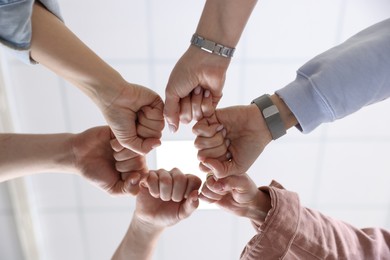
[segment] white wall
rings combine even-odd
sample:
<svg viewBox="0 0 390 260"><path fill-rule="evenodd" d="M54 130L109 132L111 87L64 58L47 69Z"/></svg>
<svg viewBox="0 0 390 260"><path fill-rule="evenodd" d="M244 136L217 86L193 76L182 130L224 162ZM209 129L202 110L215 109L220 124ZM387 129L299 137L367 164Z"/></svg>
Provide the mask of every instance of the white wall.
<svg viewBox="0 0 390 260"><path fill-rule="evenodd" d="M390 101L385 101L337 122L321 126L308 136L295 129L290 130L288 135L268 146L249 172L259 185L267 184L275 178L286 187L299 193L303 204L317 209L358 226L379 226L390 229L390 162L388 158L390 143L390 116ZM264 93L271 93L294 79L296 69L310 58L341 42L361 29L390 16L390 2L386 0L325 0L315 1L303 0L289 1L275 0L259 2L244 32L229 70L221 107L238 104L247 104L254 98ZM61 4L66 23L78 36L129 81L150 87L163 96L169 74L175 63L188 46L190 38L196 27L204 1L165 0L126 0L108 1L76 0L62 0ZM60 174L44 174L26 179L39 218L40 240L44 254L43 259L99 260L109 258L118 244L127 228L134 205L134 198L112 198L75 176ZM71 131L78 132L105 122L96 106L78 90L41 66L27 66L11 58L5 62L9 75L12 90L10 98L17 130L21 132L43 133ZM159 260L186 259L238 259L243 246L254 233L249 222L218 210L203 210L195 213L191 218L168 230L160 241L155 258ZM0 184L0 259L21 259L14 232L9 227L12 219L4 184ZM164 131L163 140L192 140L193 136L189 125L175 135ZM150 168L156 167L155 153L148 157ZM5 237L13 238L9 247L4 246Z"/></svg>

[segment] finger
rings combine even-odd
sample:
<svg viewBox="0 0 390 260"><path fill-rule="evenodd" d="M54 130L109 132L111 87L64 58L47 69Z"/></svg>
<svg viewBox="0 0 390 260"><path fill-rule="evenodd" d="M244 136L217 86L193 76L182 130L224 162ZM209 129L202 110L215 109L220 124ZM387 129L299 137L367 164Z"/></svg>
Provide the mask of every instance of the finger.
<svg viewBox="0 0 390 260"><path fill-rule="evenodd" d="M190 96L185 96L187 97L182 98L180 102L180 122L186 124L190 123L192 120L192 113L191 104L191 100Z"/></svg>
<svg viewBox="0 0 390 260"><path fill-rule="evenodd" d="M161 200L166 201L170 201L172 197L173 180L171 175L168 171L161 169L162 170L158 170L159 185L160 195Z"/></svg>
<svg viewBox="0 0 390 260"><path fill-rule="evenodd" d="M176 168L175 168L170 171L172 176L173 181L172 200L175 202L179 202L183 200L187 185L187 180L186 176L182 173Z"/></svg>
<svg viewBox="0 0 390 260"><path fill-rule="evenodd" d="M203 89L199 86L193 90L191 97L191 103L192 109L193 119L197 121L203 118L202 108L201 108L203 96Z"/></svg>
<svg viewBox="0 0 390 260"><path fill-rule="evenodd" d="M138 171L142 170L146 167L146 163L144 157L140 156L129 160L115 162L115 166L116 170L123 173L123 172L127 172Z"/></svg>
<svg viewBox="0 0 390 260"><path fill-rule="evenodd" d="M209 90L205 90L203 95L203 99L201 104L201 108L203 116L205 117L209 117L215 112L215 108L213 105L213 100L211 94Z"/></svg>
<svg viewBox="0 0 390 260"><path fill-rule="evenodd" d="M124 179L125 185L124 184L125 192L130 194L132 195L136 195L139 191L139 183L141 179L141 174L138 172L129 172L125 173L121 173L121 177L123 181Z"/></svg>
<svg viewBox="0 0 390 260"><path fill-rule="evenodd" d="M165 104L164 109L164 113L165 119L166 119L169 126L169 128L171 132L176 132L179 126L180 103L180 97L179 97L168 92L169 87L167 87L166 94Z"/></svg>
<svg viewBox="0 0 390 260"><path fill-rule="evenodd" d="M112 148L115 152L118 152L124 149L124 148L119 142L116 138L111 140L110 139L110 144Z"/></svg>
<svg viewBox="0 0 390 260"><path fill-rule="evenodd" d="M224 196L219 194L218 194L214 192L208 187L210 185L205 184L202 186L201 193L204 197L205 197L210 200L217 201L218 201ZM214 178L210 178L208 179L213 179ZM206 180L208 181L210 180Z"/></svg>
<svg viewBox="0 0 390 260"><path fill-rule="evenodd" d="M210 171L212 170L207 167L201 162L199 164L199 169L203 172L207 173L212 172Z"/></svg>
<svg viewBox="0 0 390 260"><path fill-rule="evenodd" d="M114 152L113 155L116 161L123 161L132 159L137 157L140 156L139 154L134 152L134 151L127 149L122 149L122 150L118 152Z"/></svg>
<svg viewBox="0 0 390 260"><path fill-rule="evenodd" d="M196 210L199 205L199 203L198 194L196 190L194 190L185 201L181 207L178 214L179 218L180 219L184 219L188 217Z"/></svg>
<svg viewBox="0 0 390 260"><path fill-rule="evenodd" d="M225 139L222 133L223 132L217 132L214 136L210 137L206 137L200 136L197 137L194 142L194 147L195 145L196 149L200 150L217 147L221 145L225 142ZM221 129L222 125L221 124L219 128L218 126L215 130Z"/></svg>
<svg viewBox="0 0 390 260"><path fill-rule="evenodd" d="M141 110L146 119L152 121L163 121L164 119L163 111L161 106L155 107L147 106L145 106L141 108Z"/></svg>
<svg viewBox="0 0 390 260"><path fill-rule="evenodd" d="M258 189L256 185L250 177L246 174L242 174L240 175L232 175L222 179L219 179L218 182L214 184L214 188L218 183L221 190L228 192L231 194L233 200L238 203L247 203L253 201L254 197L258 194Z"/></svg>
<svg viewBox="0 0 390 260"><path fill-rule="evenodd" d="M162 135L161 131L156 130L152 129L151 129L140 124L137 124L137 133L140 137L145 138L151 138L160 139Z"/></svg>
<svg viewBox="0 0 390 260"><path fill-rule="evenodd" d="M201 186L202 182L200 178L194 175L190 174L186 174L185 176L187 177L187 185L186 190L184 194L184 198L188 198L189 194L194 190L199 190L200 186Z"/></svg>
<svg viewBox="0 0 390 260"><path fill-rule="evenodd" d="M236 164L234 160L222 161L215 159L208 158L203 161L204 165L212 171L214 175L218 178L223 178L232 175L239 175L243 173L244 172L240 169L239 165Z"/></svg>
<svg viewBox="0 0 390 260"><path fill-rule="evenodd" d="M148 114L147 116L144 111L140 111L137 113L138 117L138 122L137 127L143 126L142 127L142 129L145 129L145 133L142 131L137 130L138 135L144 138L153 137L157 138L161 138L161 133L164 128L164 121L163 119L159 120L156 120L147 118Z"/></svg>
<svg viewBox="0 0 390 260"><path fill-rule="evenodd" d="M159 179L157 174L155 171L151 171L150 170L149 175L143 183L145 183L147 188L149 189L149 193L155 198L159 198L160 197L159 184Z"/></svg>
<svg viewBox="0 0 390 260"><path fill-rule="evenodd" d="M215 159L220 158L226 158L226 155L228 151L228 147L230 144L230 142L227 138L222 144L216 147L211 148L207 149L199 150L197 155L198 159L198 160L202 161L202 162L206 160L206 158L211 158Z"/></svg>
<svg viewBox="0 0 390 260"><path fill-rule="evenodd" d="M154 147L151 146L155 143L145 142L147 139L145 140L137 135L136 127L135 122L130 122L130 124L129 128L130 132L117 132L115 133L118 140L121 145L126 148L134 151L141 155L143 155L147 153Z"/></svg>
<svg viewBox="0 0 390 260"><path fill-rule="evenodd" d="M206 118L198 122L193 126L192 131L196 136L201 137L208 137L208 138L212 137L217 133L224 129L224 126L218 123L211 124L211 125L208 123Z"/></svg>
<svg viewBox="0 0 390 260"><path fill-rule="evenodd" d="M209 198L205 196L201 193L199 195L199 199L200 199L206 202L211 204L212 203L218 202L218 200L214 200Z"/></svg>
<svg viewBox="0 0 390 260"><path fill-rule="evenodd" d="M138 154L143 155L147 154L149 152L153 149L161 145L161 140L157 138L148 138L144 139L139 137L134 137L131 142L128 142L131 144L131 148L129 144L129 149L131 149L138 153Z"/></svg>

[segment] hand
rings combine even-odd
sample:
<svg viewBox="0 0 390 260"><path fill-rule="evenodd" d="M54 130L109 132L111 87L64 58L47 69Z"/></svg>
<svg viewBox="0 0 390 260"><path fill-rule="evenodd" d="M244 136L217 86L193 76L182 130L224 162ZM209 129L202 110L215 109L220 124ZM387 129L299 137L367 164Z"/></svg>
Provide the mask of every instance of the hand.
<svg viewBox="0 0 390 260"><path fill-rule="evenodd" d="M128 84L122 89L103 111L103 113L115 136L121 145L126 148L133 150L140 154L145 154L162 143L160 140L164 126L163 107L164 107L163 102L160 97L156 93L149 89L138 85L126 83Z"/></svg>
<svg viewBox="0 0 390 260"><path fill-rule="evenodd" d="M262 116L256 105L252 104L247 106L235 106L222 109L217 109L214 116L208 118L204 118L194 125L193 130L197 137L195 141L195 145L198 150L198 158L201 162L199 167L203 171L208 172L212 171L217 178L222 178L231 175L237 175L245 173L261 153L265 147L272 139L268 129Z"/></svg>
<svg viewBox="0 0 390 260"><path fill-rule="evenodd" d="M162 170L154 171L150 171L149 176L141 181L141 185L140 191L137 197L136 205L136 209L134 214L137 219L152 226L164 228L175 224L191 215L193 211L197 208L199 203L198 198L198 191L202 182L198 177L189 174L185 175L177 169L173 169L170 171Z"/></svg>
<svg viewBox="0 0 390 260"><path fill-rule="evenodd" d="M191 104L191 99L190 94L198 86L202 87L205 91L205 93L209 93L212 99L212 104L215 109L222 96L222 91L226 76L226 72L230 62L230 59L207 53L191 45L180 59L175 66L171 74L167 85L166 92L165 108L164 113L169 125L170 130L173 132L177 131L179 124L179 120L183 123L189 123L192 119L194 114L196 119L200 113L199 108L194 108Z"/></svg>
<svg viewBox="0 0 390 260"><path fill-rule="evenodd" d="M139 189L139 182L141 176L147 172L145 157L135 153L127 152L127 154L121 153L114 154L110 142L114 137L108 126L102 126L89 129L82 133L75 135L72 141L72 148L74 155L74 164L78 172L85 178L100 188L112 195L136 194ZM126 169L125 174L120 174L122 169Z"/></svg>
<svg viewBox="0 0 390 260"><path fill-rule="evenodd" d="M200 198L211 203L215 203L226 210L238 216L246 217L254 221L259 223L263 222L271 206L270 198L269 195L259 190L251 178L246 174L238 175L234 175L221 179L215 180L210 173L201 191Z"/></svg>

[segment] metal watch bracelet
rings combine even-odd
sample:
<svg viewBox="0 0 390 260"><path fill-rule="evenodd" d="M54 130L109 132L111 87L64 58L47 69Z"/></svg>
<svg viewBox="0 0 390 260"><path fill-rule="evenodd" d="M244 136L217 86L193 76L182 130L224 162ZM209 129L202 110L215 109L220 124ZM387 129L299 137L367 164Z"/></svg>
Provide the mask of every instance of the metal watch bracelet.
<svg viewBox="0 0 390 260"><path fill-rule="evenodd" d="M265 94L255 99L250 103L252 103L256 104L262 114L264 118L268 128L272 136L272 139L275 140L286 134L286 130L283 122L280 116L278 108L274 104L271 99L269 94Z"/></svg>
<svg viewBox="0 0 390 260"><path fill-rule="evenodd" d="M204 38L194 33L191 39L191 44L198 47L203 50L207 52L215 54L224 57L229 58L233 57L234 52L236 48L231 48Z"/></svg>

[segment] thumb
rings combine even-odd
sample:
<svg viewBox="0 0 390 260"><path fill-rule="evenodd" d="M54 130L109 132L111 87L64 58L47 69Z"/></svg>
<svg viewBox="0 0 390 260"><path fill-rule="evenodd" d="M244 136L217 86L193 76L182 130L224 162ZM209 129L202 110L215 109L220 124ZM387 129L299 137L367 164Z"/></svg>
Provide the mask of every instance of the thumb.
<svg viewBox="0 0 390 260"><path fill-rule="evenodd" d="M199 205L199 203L198 190L193 190L190 194L189 196L184 202L180 208L178 216L180 220L184 219L188 217L196 210Z"/></svg>
<svg viewBox="0 0 390 260"><path fill-rule="evenodd" d="M221 162L220 160L207 158L203 163L204 165L210 169L217 178L223 178L232 175L237 175L241 174L241 173L236 164L234 161L225 161Z"/></svg>
<svg viewBox="0 0 390 260"><path fill-rule="evenodd" d="M177 96L171 95L173 94L166 93L166 97L164 109L164 114L171 132L176 132L179 126L179 122L180 104L180 98Z"/></svg>

